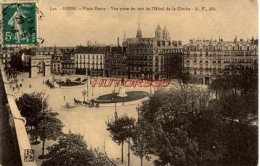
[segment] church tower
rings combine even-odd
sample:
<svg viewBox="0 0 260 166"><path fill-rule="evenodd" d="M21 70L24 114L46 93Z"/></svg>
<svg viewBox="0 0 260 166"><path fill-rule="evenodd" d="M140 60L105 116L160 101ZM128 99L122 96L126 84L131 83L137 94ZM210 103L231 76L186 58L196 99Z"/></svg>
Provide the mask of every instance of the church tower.
<svg viewBox="0 0 260 166"><path fill-rule="evenodd" d="M162 33L160 25L158 23L158 25L155 31L155 39L160 40L162 40Z"/></svg>
<svg viewBox="0 0 260 166"><path fill-rule="evenodd" d="M170 35L165 25L164 28L162 32L162 36L163 40L168 41L170 41Z"/></svg>
<svg viewBox="0 0 260 166"><path fill-rule="evenodd" d="M140 26L140 14L138 14L138 27L137 31L136 38L140 38L138 39L142 38L142 34Z"/></svg>

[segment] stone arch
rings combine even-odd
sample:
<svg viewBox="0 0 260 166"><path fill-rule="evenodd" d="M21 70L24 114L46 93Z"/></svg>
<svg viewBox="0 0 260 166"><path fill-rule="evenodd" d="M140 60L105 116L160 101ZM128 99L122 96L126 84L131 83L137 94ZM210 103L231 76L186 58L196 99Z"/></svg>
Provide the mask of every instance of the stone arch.
<svg viewBox="0 0 260 166"><path fill-rule="evenodd" d="M31 67L29 75L30 78L37 76L39 75L37 74L42 74L43 76L47 76L51 74L50 72L51 72L50 68L51 62L51 56L34 56L30 58L30 69Z"/></svg>

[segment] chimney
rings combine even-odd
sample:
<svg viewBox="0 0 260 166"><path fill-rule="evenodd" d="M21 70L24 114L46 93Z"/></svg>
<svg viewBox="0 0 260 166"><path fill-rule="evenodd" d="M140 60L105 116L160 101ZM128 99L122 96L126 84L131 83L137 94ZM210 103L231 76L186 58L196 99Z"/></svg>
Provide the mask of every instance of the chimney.
<svg viewBox="0 0 260 166"><path fill-rule="evenodd" d="M119 36L117 39L117 43L118 47L120 46L119 41Z"/></svg>

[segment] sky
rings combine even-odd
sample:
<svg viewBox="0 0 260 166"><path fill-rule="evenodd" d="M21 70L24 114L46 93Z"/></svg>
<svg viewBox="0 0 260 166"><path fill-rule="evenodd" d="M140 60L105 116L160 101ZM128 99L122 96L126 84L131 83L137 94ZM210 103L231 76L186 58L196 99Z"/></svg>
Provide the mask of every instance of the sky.
<svg viewBox="0 0 260 166"><path fill-rule="evenodd" d="M258 4L257 0L169 0L81 0L40 0L38 4L39 9L44 15L43 19L38 22L39 37L45 38L44 46L66 46L87 45L87 40L95 41L106 44L116 44L118 36L121 43L125 31L126 37L135 37L138 24L138 13L140 16L140 24L143 37L154 37L154 32L158 24L162 27L166 26L170 34L172 40L180 40L185 43L192 39L218 39L219 36L225 40L233 41L236 36L245 40L253 37L258 39ZM124 7L129 8L133 7L136 8L168 7L177 9L178 7L185 8L190 8L190 11L175 11L148 10L140 11L113 11L110 7L115 7L120 8ZM77 9L85 7L92 8L98 7L107 9L105 11L97 10L88 11L84 10L69 11L63 10L63 7L76 7ZM215 11L209 11L209 7L214 7ZM201 11L202 7L206 7L207 11ZM55 8L58 10L50 10L50 8ZM196 7L200 11L195 11Z"/></svg>

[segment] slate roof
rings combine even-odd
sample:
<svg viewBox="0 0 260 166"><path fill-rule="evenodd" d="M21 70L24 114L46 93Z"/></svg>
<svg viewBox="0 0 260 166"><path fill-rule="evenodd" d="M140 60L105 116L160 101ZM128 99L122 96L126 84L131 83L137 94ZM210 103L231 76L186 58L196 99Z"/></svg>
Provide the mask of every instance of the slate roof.
<svg viewBox="0 0 260 166"><path fill-rule="evenodd" d="M80 46L81 47L77 47L75 50L75 54L104 54L108 52L109 50L109 46L90 46L86 47Z"/></svg>

